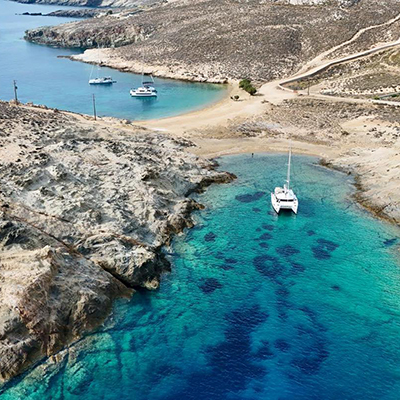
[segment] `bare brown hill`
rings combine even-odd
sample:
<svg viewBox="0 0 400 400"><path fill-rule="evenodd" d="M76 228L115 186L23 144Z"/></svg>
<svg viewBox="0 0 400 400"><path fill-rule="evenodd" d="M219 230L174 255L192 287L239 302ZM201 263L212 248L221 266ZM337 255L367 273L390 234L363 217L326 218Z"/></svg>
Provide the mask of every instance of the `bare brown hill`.
<svg viewBox="0 0 400 400"><path fill-rule="evenodd" d="M320 5L295 5L251 0L245 3L234 0L223 0L219 1L203 0L199 1L180 1L131 15L126 11L118 15L109 16L47 28L40 28L27 32L26 38L31 41L51 45L89 48L98 46L115 47L106 51L101 61L111 66L134 71L144 65L162 69L161 75L197 80L211 80L218 76L222 81L224 77L234 79L249 77L260 81L270 80L293 72L307 60L311 59L322 52L351 38L362 29L384 23L397 15L400 11L398 3L393 0L380 1L374 0L364 0L352 7L340 7L335 3ZM386 30L385 38L397 38L397 30Z"/></svg>
<svg viewBox="0 0 400 400"><path fill-rule="evenodd" d="M139 5L156 3L161 1L153 0L12 0L24 4L46 4L67 6L90 7L128 7L134 7Z"/></svg>

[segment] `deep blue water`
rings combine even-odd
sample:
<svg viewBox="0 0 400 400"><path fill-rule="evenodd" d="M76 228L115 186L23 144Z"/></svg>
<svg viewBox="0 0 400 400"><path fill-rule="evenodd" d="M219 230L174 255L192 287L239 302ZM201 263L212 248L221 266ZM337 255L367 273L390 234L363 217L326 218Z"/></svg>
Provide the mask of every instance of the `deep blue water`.
<svg viewBox="0 0 400 400"><path fill-rule="evenodd" d="M160 291L137 293L132 299L117 302L111 317L103 328L72 347L67 360L61 364L44 363L10 386L1 396L1 400L86 399L145 400L166 399L252 399L327 399L398 400L400 392L400 272L398 258L399 232L397 228L375 219L352 202L353 185L350 177L322 168L311 157L294 157L293 185L300 199L299 215L274 215L267 192L284 179L286 156L278 155L242 155L221 158L221 168L237 174L239 178L233 184L214 186L196 198L207 207L196 215L197 226L174 240L169 252L173 267L172 274L165 275ZM45 378L38 380L39 372L45 368Z"/></svg>
<svg viewBox="0 0 400 400"><path fill-rule="evenodd" d="M14 15L28 11L47 13L58 9L71 8L58 6L18 4L4 0L0 0L0 100L9 100L14 97L12 80L17 80L19 99L24 102L31 102L61 109L88 114L92 114L92 93L96 96L98 114L136 120L166 117L199 109L222 98L226 92L223 85L192 83L167 79L155 78L160 97L153 99L143 99L131 98L129 90L140 85L142 79L140 75L121 72L107 68L101 68L100 76L111 76L118 82L110 87L90 86L88 80L94 68L90 65L56 57L60 55L80 54L81 50L58 49L29 43L23 40L25 30L44 25L54 25L72 21L68 18ZM96 68L93 76L97 75Z"/></svg>

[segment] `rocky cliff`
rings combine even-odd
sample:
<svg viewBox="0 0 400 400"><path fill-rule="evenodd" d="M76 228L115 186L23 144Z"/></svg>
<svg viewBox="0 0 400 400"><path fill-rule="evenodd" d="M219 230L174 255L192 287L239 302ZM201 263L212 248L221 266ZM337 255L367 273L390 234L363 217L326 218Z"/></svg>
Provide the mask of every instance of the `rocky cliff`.
<svg viewBox="0 0 400 400"><path fill-rule="evenodd" d="M102 17L93 18L86 20L84 26L76 23L62 24L55 29L47 27L40 27L27 31L25 35L26 40L37 43L60 47L86 48L109 47L119 47L147 39L154 32L154 26L145 22L138 24L130 24L125 22L125 19L141 12L138 10L133 10L117 14L113 14Z"/></svg>
<svg viewBox="0 0 400 400"><path fill-rule="evenodd" d="M116 129L103 122L95 124L86 119L50 110L42 110L0 103L0 379L5 380L21 372L37 359L54 354L66 344L99 325L108 314L113 300L117 296L128 295L137 288L156 289L159 284L161 274L170 268L161 249L170 239L172 235L192 226L191 212L201 206L185 196L214 182L229 182L232 176L214 171L214 164L189 154L186 150L190 143L141 130L130 125Z"/></svg>
<svg viewBox="0 0 400 400"><path fill-rule="evenodd" d="M246 77L263 81L270 80L292 73L307 61L327 50L353 37L361 29L388 21L400 12L396 0L365 0L351 7L343 7L337 2L309 5L293 5L286 2L222 0L217 2L212 0L179 0L170 4L149 8L133 15L128 10L109 16L52 27L35 29L26 33L26 39L33 42L60 46L90 48L99 46L111 48L104 51L101 59L104 64L127 71L140 72L143 68L157 75L191 80L224 82L228 79L240 79ZM99 56L89 51L76 59L93 62ZM385 29L386 35L397 39L398 30Z"/></svg>

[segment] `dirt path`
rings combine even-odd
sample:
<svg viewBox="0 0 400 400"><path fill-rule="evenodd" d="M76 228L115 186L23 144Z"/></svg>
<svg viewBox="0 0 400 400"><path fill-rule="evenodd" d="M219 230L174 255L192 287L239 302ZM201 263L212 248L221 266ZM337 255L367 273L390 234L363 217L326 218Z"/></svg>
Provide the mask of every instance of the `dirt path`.
<svg viewBox="0 0 400 400"><path fill-rule="evenodd" d="M358 31L353 37L346 41L332 48L327 50L305 64L298 73L307 72L308 69L317 67L323 64L324 60L331 54L340 49L352 43L360 37L364 33L371 30L382 27L390 25L400 20L400 13L397 16L386 22L381 24L369 26Z"/></svg>
<svg viewBox="0 0 400 400"><path fill-rule="evenodd" d="M400 38L399 40L381 45L368 50L353 54L321 64L310 69L306 68L314 61L308 62L304 68L308 69L306 72L300 72L280 82L279 86L280 85L282 89L291 91L291 89L284 88L283 85L299 80L314 76L323 71L333 66L338 65L361 58L365 57L372 54L394 47L400 46Z"/></svg>

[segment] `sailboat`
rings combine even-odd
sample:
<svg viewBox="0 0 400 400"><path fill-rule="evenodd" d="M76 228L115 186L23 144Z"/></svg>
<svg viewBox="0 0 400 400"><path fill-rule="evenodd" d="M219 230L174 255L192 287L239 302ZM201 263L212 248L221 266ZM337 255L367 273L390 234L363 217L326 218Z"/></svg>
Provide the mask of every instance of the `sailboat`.
<svg viewBox="0 0 400 400"><path fill-rule="evenodd" d="M98 78L91 79L89 80L89 84L92 85L109 85L117 82L111 78L113 77L96 77Z"/></svg>
<svg viewBox="0 0 400 400"><path fill-rule="evenodd" d="M129 94L133 97L157 97L158 93L154 86L154 80L152 75L149 76L149 79L145 80L145 76L143 72L142 75L142 86L135 89L131 89Z"/></svg>
<svg viewBox="0 0 400 400"><path fill-rule="evenodd" d="M291 158L292 154L291 148L290 146L288 161L287 180L283 187L276 187L271 195L271 202L273 207L275 211L279 214L281 210L290 210L296 214L298 210L298 201L297 197L293 191L290 187Z"/></svg>
<svg viewBox="0 0 400 400"><path fill-rule="evenodd" d="M91 85L110 85L114 83L116 83L116 81L112 79L113 78L109 76L107 77L100 77L100 58L98 61L97 73L97 77L92 79L90 76L89 83ZM92 69L92 71L91 76L93 72L93 67Z"/></svg>

